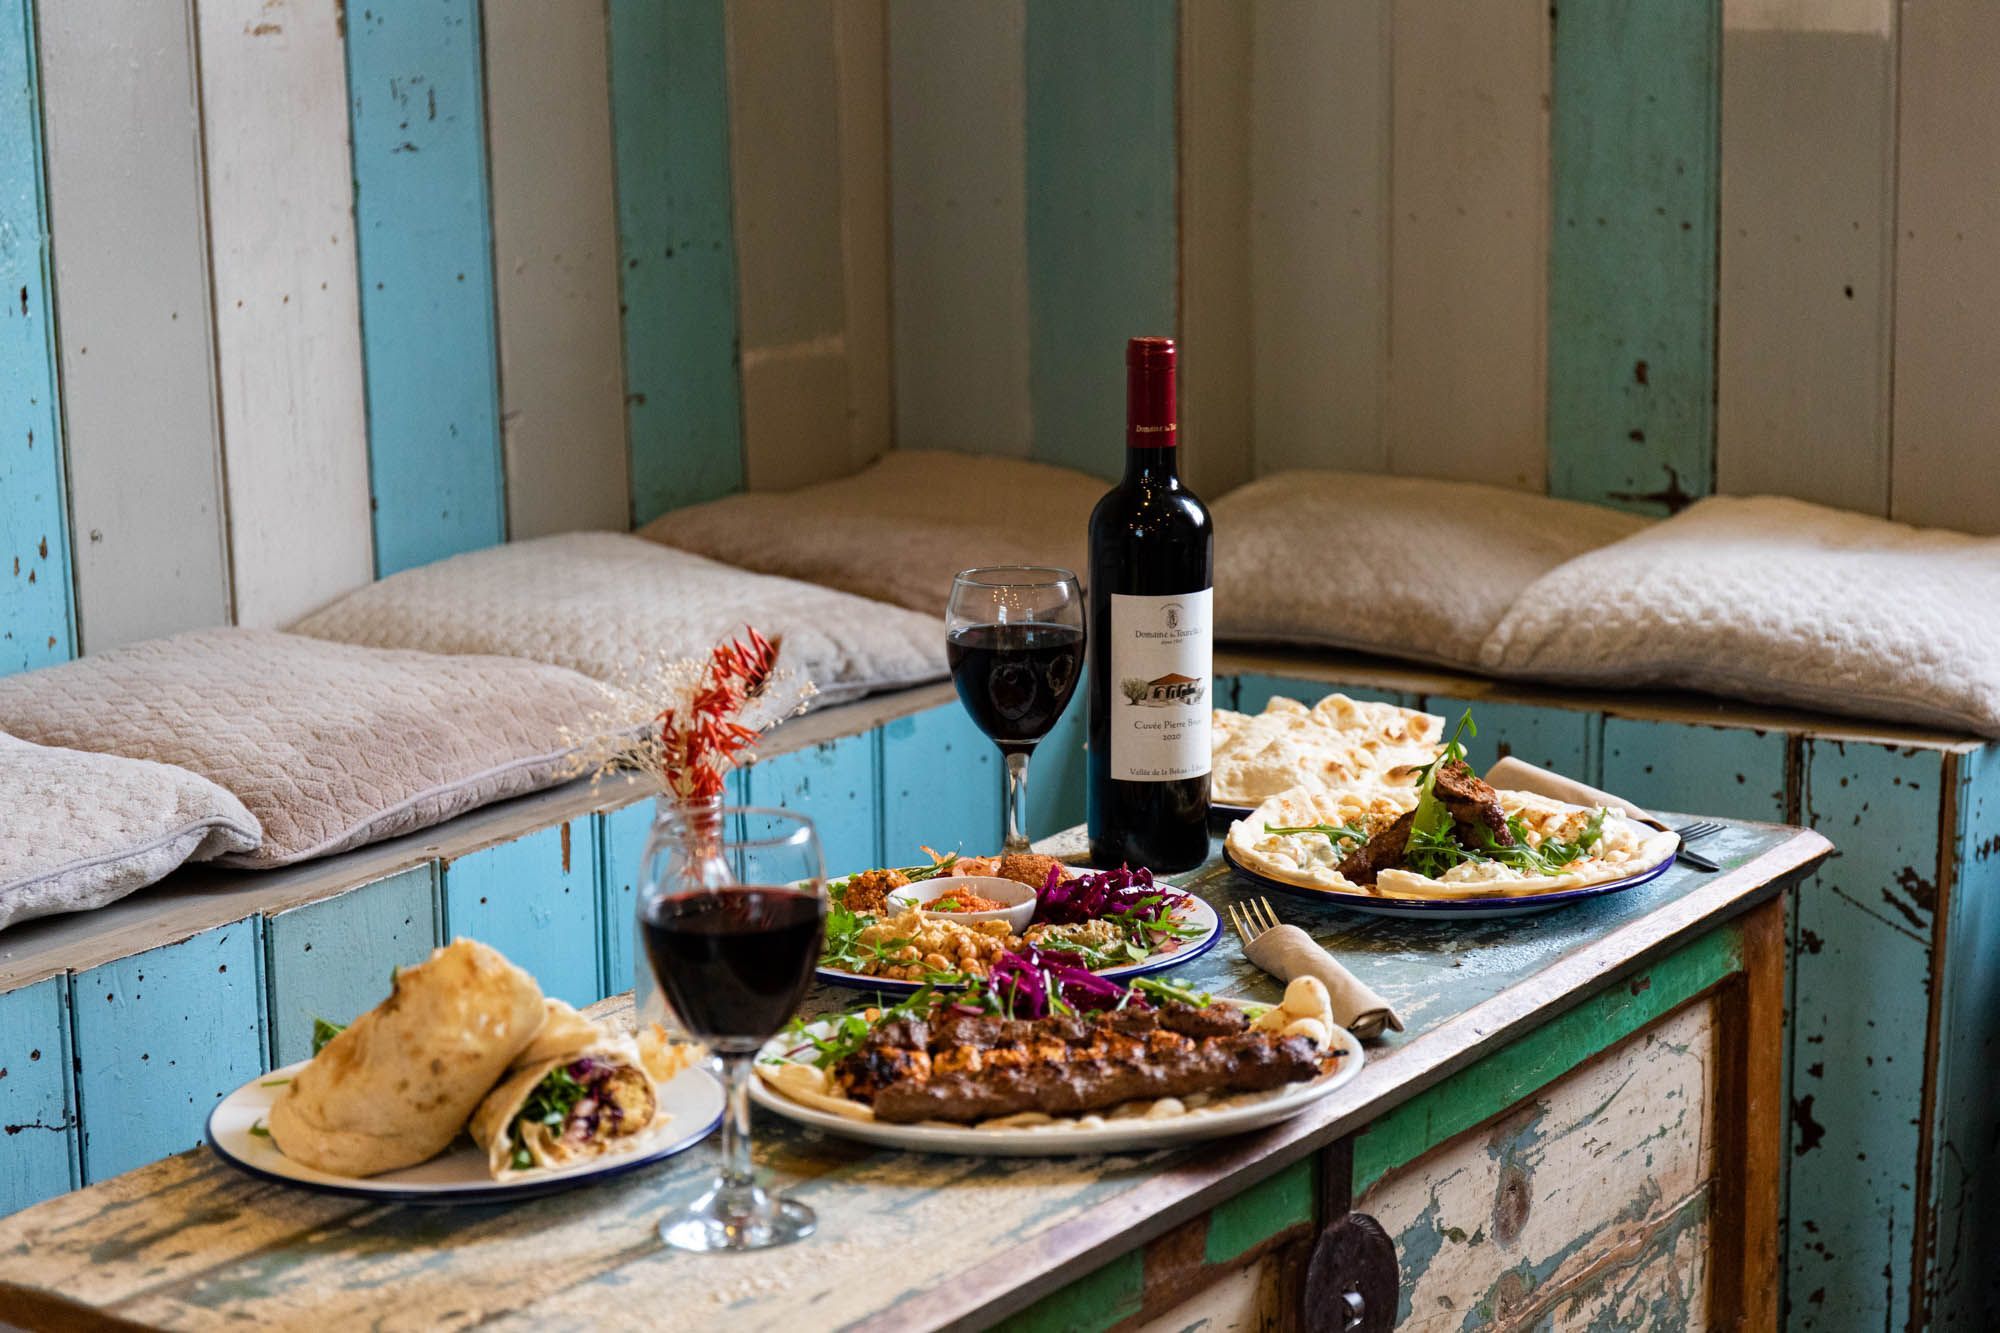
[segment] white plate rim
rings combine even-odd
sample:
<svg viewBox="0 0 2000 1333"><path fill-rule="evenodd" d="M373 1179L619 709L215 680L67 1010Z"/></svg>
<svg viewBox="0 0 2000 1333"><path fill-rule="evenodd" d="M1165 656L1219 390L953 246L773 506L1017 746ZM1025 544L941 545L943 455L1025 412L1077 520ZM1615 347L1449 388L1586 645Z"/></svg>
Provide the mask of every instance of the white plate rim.
<svg viewBox="0 0 2000 1333"><path fill-rule="evenodd" d="M899 1150L979 1156L1063 1156L1149 1150L1243 1133L1287 1119L1353 1080L1366 1062L1362 1044L1347 1029L1336 1026L1332 1031L1344 1057L1335 1071L1306 1082L1289 1086L1262 1100L1160 1120L1108 1120L1098 1127L987 1128L902 1125L857 1120L797 1103L770 1088L761 1074L754 1074L749 1089L753 1101L771 1112L827 1133ZM760 1065L773 1053L781 1054L788 1042L784 1033L765 1044L756 1057ZM1264 1004L1231 997L1217 997L1231 1002Z"/></svg>
<svg viewBox="0 0 2000 1333"><path fill-rule="evenodd" d="M461 1137L441 1155L410 1167L371 1177L348 1177L321 1172L286 1158L271 1139L249 1133L249 1127L263 1119L282 1088L263 1085L294 1075L311 1061L304 1060L260 1075L221 1099L205 1121L205 1139L210 1149L228 1165L257 1179L320 1193L378 1201L421 1204L474 1204L526 1199L605 1180L650 1166L695 1146L721 1125L726 1102L720 1080L698 1063L683 1069L662 1089L663 1102L673 1109L673 1119L652 1132L658 1141L646 1148L500 1182L488 1176L484 1154ZM467 1158L467 1179L438 1181L410 1178L410 1173Z"/></svg>

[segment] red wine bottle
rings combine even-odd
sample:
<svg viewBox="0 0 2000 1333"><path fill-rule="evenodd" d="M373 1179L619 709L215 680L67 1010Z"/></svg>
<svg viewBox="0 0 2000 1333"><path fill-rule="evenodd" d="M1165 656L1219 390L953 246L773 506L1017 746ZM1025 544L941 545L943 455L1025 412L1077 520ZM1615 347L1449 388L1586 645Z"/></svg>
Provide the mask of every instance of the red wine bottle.
<svg viewBox="0 0 2000 1333"><path fill-rule="evenodd" d="M1204 861L1210 848L1207 824L1211 765L1213 532L1208 510L1177 476L1176 347L1171 338L1133 338L1127 348L1128 429L1125 477L1096 505L1089 523L1089 765L1088 820L1091 858L1099 866L1133 865L1169 872L1191 869Z"/></svg>

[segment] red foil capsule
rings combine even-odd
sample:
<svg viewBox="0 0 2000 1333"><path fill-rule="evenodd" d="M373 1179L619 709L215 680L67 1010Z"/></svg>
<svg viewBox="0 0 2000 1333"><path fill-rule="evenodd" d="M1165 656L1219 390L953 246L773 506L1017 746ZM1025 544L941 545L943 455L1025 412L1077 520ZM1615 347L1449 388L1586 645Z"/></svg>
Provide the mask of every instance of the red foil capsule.
<svg viewBox="0 0 2000 1333"><path fill-rule="evenodd" d="M1177 445L1176 373L1177 349L1173 339L1162 337L1136 337L1129 340L1126 357L1128 374L1128 448L1168 448Z"/></svg>

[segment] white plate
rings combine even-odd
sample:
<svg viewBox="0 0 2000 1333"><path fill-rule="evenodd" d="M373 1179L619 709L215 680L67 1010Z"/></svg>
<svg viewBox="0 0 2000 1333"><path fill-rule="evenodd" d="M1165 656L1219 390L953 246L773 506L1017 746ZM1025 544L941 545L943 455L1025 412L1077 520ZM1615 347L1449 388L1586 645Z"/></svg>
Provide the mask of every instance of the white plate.
<svg viewBox="0 0 2000 1333"><path fill-rule="evenodd" d="M1044 1156L1152 1150L1245 1132L1286 1120L1356 1077L1365 1061L1360 1043L1347 1030L1335 1027L1332 1041L1342 1057L1336 1069L1315 1079L1265 1093L1231 1095L1227 1104L1154 1120L1086 1117L1077 1122L1025 1128L984 1128L930 1124L902 1124L857 1120L794 1102L771 1088L760 1074L750 1086L751 1098L766 1110L831 1134L889 1148L965 1155ZM796 1046L796 1039L785 1035L773 1039L758 1054L759 1063ZM810 1025L816 1035L827 1035L828 1023Z"/></svg>
<svg viewBox="0 0 2000 1333"><path fill-rule="evenodd" d="M322 1172L286 1157L269 1136L250 1133L253 1125L268 1123L268 1111L284 1087L265 1085L293 1074L310 1062L302 1061L259 1077L225 1097L212 1112L207 1122L207 1141L223 1160L252 1176L319 1192L397 1202L433 1204L488 1203L536 1197L643 1168L692 1147L720 1125L724 1106L724 1091L715 1076L699 1066L684 1069L662 1088L662 1102L672 1117L642 1137L634 1147L619 1154L500 1182L489 1176L486 1154L463 1137L444 1153L418 1165L362 1179Z"/></svg>
<svg viewBox="0 0 2000 1333"><path fill-rule="evenodd" d="M1171 952L1157 953L1142 961L1097 970L1097 975L1119 980L1155 973L1179 966L1200 957L1213 947L1222 934L1221 919L1213 907L1200 897L1165 881L1156 881L1160 886L1184 894L1189 904L1179 920L1201 933L1185 939ZM914 994L925 987L926 983L888 979L820 965L816 970L816 979L830 984L894 995Z"/></svg>

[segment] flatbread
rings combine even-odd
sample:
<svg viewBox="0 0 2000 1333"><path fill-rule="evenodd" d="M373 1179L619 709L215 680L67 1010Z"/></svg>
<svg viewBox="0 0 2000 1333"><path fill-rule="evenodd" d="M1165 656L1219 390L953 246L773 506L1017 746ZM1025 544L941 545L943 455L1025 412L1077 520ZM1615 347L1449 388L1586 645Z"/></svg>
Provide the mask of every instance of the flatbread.
<svg viewBox="0 0 2000 1333"><path fill-rule="evenodd" d="M1372 888L1350 882L1337 868L1354 844L1338 847L1324 834L1269 834L1265 827L1294 827L1319 822L1364 825L1352 816L1357 803L1370 799L1363 793L1314 793L1301 788L1273 797L1230 829L1227 846L1237 861L1251 871L1300 887L1389 898L1459 899L1528 896L1607 883L1641 874L1664 863L1678 847L1678 836L1637 823L1616 807L1608 807L1600 842L1558 874L1532 874L1495 862L1467 862L1434 879L1405 870L1383 870ZM1502 790L1496 793L1504 813L1520 818L1537 842L1549 837L1573 838L1596 812L1594 808L1570 804L1529 792ZM1380 791L1363 811L1370 834L1385 825Z"/></svg>
<svg viewBox="0 0 2000 1333"><path fill-rule="evenodd" d="M288 1157L324 1172L363 1178L425 1161L443 1150L463 1130L473 1109L544 1024L543 996L534 978L486 945L461 938L433 953L428 961L396 972L390 996L337 1035L293 1078L272 1106L267 1126L275 1143Z"/></svg>
<svg viewBox="0 0 2000 1333"><path fill-rule="evenodd" d="M1444 723L1442 717L1386 703L1356 700L1334 692L1310 707L1288 697L1272 697L1261 714L1252 715L1217 709L1212 722L1212 799L1225 805L1252 805L1295 787L1327 791L1358 783L1377 785L1410 785L1408 772L1436 757Z"/></svg>
<svg viewBox="0 0 2000 1333"><path fill-rule="evenodd" d="M652 1070L659 1060L648 1062L635 1036L587 1019L561 1000L546 1000L546 1019L534 1040L517 1058L502 1082L487 1095L473 1115L469 1128L473 1140L487 1152L489 1172L495 1180L509 1180L585 1160L624 1155L648 1143L652 1132L672 1118L665 1110ZM531 1167L514 1167L513 1121L537 1086L555 1068L588 1058L601 1061L639 1077L651 1109L645 1123L604 1139L578 1144L563 1140L547 1126L528 1125L522 1144L535 1162Z"/></svg>

